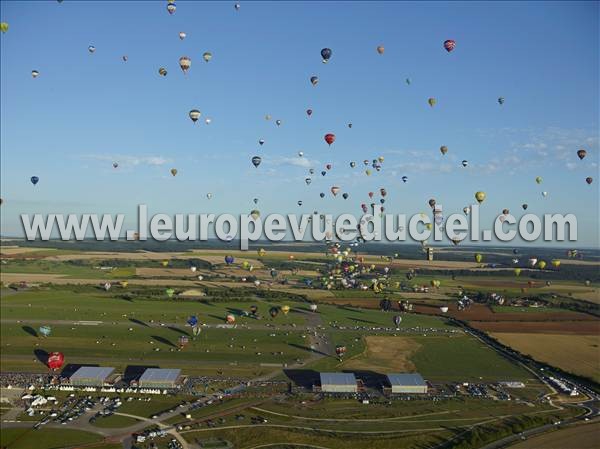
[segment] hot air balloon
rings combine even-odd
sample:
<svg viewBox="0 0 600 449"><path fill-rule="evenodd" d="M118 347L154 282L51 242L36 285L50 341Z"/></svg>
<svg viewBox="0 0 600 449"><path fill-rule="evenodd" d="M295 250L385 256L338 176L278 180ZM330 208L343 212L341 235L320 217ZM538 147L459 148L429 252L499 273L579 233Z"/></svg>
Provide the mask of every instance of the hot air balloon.
<svg viewBox="0 0 600 449"><path fill-rule="evenodd" d="M505 100L503 97L499 97L498 100L497 100L500 105L503 105Z"/></svg>
<svg viewBox="0 0 600 449"><path fill-rule="evenodd" d="M442 313L447 313L449 309L447 306L442 306L441 305L440 310Z"/></svg>
<svg viewBox="0 0 600 449"><path fill-rule="evenodd" d="M309 307L312 312L316 312L317 308L318 308L317 304L310 304L310 306Z"/></svg>
<svg viewBox="0 0 600 449"><path fill-rule="evenodd" d="M544 191L541 193L544 198L548 196L548 192L546 191Z"/></svg>
<svg viewBox="0 0 600 449"><path fill-rule="evenodd" d="M400 325L402 321L402 317L399 315L397 315L393 317L393 321L397 329Z"/></svg>
<svg viewBox="0 0 600 449"><path fill-rule="evenodd" d="M538 260L537 258L530 258L528 261L530 267L532 268L537 264Z"/></svg>
<svg viewBox="0 0 600 449"><path fill-rule="evenodd" d="M468 206L463 208L463 212L465 215L469 215L469 214L471 210L472 209Z"/></svg>
<svg viewBox="0 0 600 449"><path fill-rule="evenodd" d="M269 310L269 313L272 318L274 318L278 315L279 311L279 308L275 307L271 307Z"/></svg>
<svg viewBox="0 0 600 449"><path fill-rule="evenodd" d="M278 119L278 120L275 121L276 125L279 126L282 124L282 121Z"/></svg>
<svg viewBox="0 0 600 449"><path fill-rule="evenodd" d="M44 325L39 327L39 333L45 337L49 337L51 335L51 331L52 331L51 327L47 325Z"/></svg>
<svg viewBox="0 0 600 449"><path fill-rule="evenodd" d="M402 178L401 178L404 184L405 183L406 183L408 179L408 177L406 176L402 176Z"/></svg>
<svg viewBox="0 0 600 449"><path fill-rule="evenodd" d="M297 202L298 206L302 206L303 202L302 200L298 200Z"/></svg>
<svg viewBox="0 0 600 449"><path fill-rule="evenodd" d="M380 55L384 54L385 49L383 45L382 47L381 45L377 47L377 51Z"/></svg>
<svg viewBox="0 0 600 449"><path fill-rule="evenodd" d="M475 198L480 205L486 198L486 196L485 192L481 191L479 191L475 193Z"/></svg>
<svg viewBox="0 0 600 449"><path fill-rule="evenodd" d="M447 146L444 145L440 147L440 151L442 155L445 155L448 151L448 150Z"/></svg>
<svg viewBox="0 0 600 449"><path fill-rule="evenodd" d="M336 186L332 186L330 190L331 190L331 192L334 196L338 196L337 195L340 190L340 188Z"/></svg>
<svg viewBox="0 0 600 449"><path fill-rule="evenodd" d="M165 291L165 294L170 298L174 296L175 290L171 288L167 288Z"/></svg>
<svg viewBox="0 0 600 449"><path fill-rule="evenodd" d="M443 45L447 52L449 52L453 51L456 46L456 42L454 40L450 39L445 41Z"/></svg>
<svg viewBox="0 0 600 449"><path fill-rule="evenodd" d="M123 55L122 58L123 61L126 62L128 61L128 57L127 55Z"/></svg>
<svg viewBox="0 0 600 449"><path fill-rule="evenodd" d="M190 119L195 123L196 123L201 115L201 113L200 111L196 109L192 109L191 111L190 109L189 115Z"/></svg>
<svg viewBox="0 0 600 449"><path fill-rule="evenodd" d="M538 184L541 184L543 181L542 177L538 176L535 178L535 182Z"/></svg>
<svg viewBox="0 0 600 449"><path fill-rule="evenodd" d="M261 164L262 160L262 158L258 156L254 156L251 160L253 165L256 167L257 167Z"/></svg>
<svg viewBox="0 0 600 449"><path fill-rule="evenodd" d="M351 161L349 165L350 165L351 168L355 168L356 166L356 162L352 161Z"/></svg>
<svg viewBox="0 0 600 449"><path fill-rule="evenodd" d="M344 200L345 198L345 200L349 198L349 194L347 193L343 193L342 196Z"/></svg>
<svg viewBox="0 0 600 449"><path fill-rule="evenodd" d="M184 40L186 37L186 33L184 32L179 32L179 36L180 40Z"/></svg>
<svg viewBox="0 0 600 449"><path fill-rule="evenodd" d="M237 2L234 6L234 8L237 12L241 7L242 6L238 3Z"/></svg>
<svg viewBox="0 0 600 449"><path fill-rule="evenodd" d="M106 282L105 284L104 282L103 288L106 290L104 291L109 291L112 285L110 282Z"/></svg>
<svg viewBox="0 0 600 449"><path fill-rule="evenodd" d="M225 319L228 324L232 324L235 323L236 319L234 315L232 314L227 314Z"/></svg>
<svg viewBox="0 0 600 449"><path fill-rule="evenodd" d="M465 167L469 166L468 165L468 161L467 160L463 160L462 162L462 166Z"/></svg>
<svg viewBox="0 0 600 449"><path fill-rule="evenodd" d="M581 149L577 151L577 156L578 156L580 160L582 160L586 157L587 153L586 150L582 149Z"/></svg>
<svg viewBox="0 0 600 449"><path fill-rule="evenodd" d="M305 183L308 185L310 185L312 181L313 180L309 177L305 178Z"/></svg>
<svg viewBox="0 0 600 449"><path fill-rule="evenodd" d="M210 199L208 200L212 199L213 195L211 192L208 192L206 195L207 199Z"/></svg>
<svg viewBox="0 0 600 449"><path fill-rule="evenodd" d="M47 362L47 364L48 368L55 371L59 369L63 366L64 362L64 354L60 352L51 352L48 357Z"/></svg>
<svg viewBox="0 0 600 449"><path fill-rule="evenodd" d="M193 315L189 317L187 321L187 324L192 327L196 326L198 323L198 317Z"/></svg>
<svg viewBox="0 0 600 449"><path fill-rule="evenodd" d="M303 157L304 155L305 154L301 151L299 151L298 154L299 157Z"/></svg>
<svg viewBox="0 0 600 449"><path fill-rule="evenodd" d="M318 195L322 198L326 197L325 196L325 193L322 192Z"/></svg>
<svg viewBox="0 0 600 449"><path fill-rule="evenodd" d="M525 203L523 204L522 205L523 210L527 210L528 206L529 205Z"/></svg>
<svg viewBox="0 0 600 449"><path fill-rule="evenodd" d="M434 208L436 204L436 200L432 198L432 199L429 200L428 203L431 208Z"/></svg>
<svg viewBox="0 0 600 449"><path fill-rule="evenodd" d="M91 44L88 48L89 53L93 54L96 50L97 49L93 46Z"/></svg>
<svg viewBox="0 0 600 449"><path fill-rule="evenodd" d="M167 267L169 263L169 261L167 260L163 260L161 263L163 267Z"/></svg>
<svg viewBox="0 0 600 449"><path fill-rule="evenodd" d="M231 265L234 261L234 257L230 255L226 255L224 259L224 260L227 265Z"/></svg>
<svg viewBox="0 0 600 449"><path fill-rule="evenodd" d="M585 180L588 185L591 184L592 184L593 180L593 178L591 177L587 177Z"/></svg>
<svg viewBox="0 0 600 449"><path fill-rule="evenodd" d="M32 70L31 74L34 79L38 77L40 73L39 72L38 70Z"/></svg>
<svg viewBox="0 0 600 449"><path fill-rule="evenodd" d="M35 176L32 176L30 179L31 183L34 185L36 185L39 181L39 177Z"/></svg>
<svg viewBox="0 0 600 449"><path fill-rule="evenodd" d="M483 259L483 255L479 253L476 253L474 256L474 258L477 263L481 263Z"/></svg>
<svg viewBox="0 0 600 449"><path fill-rule="evenodd" d="M0 25L0 30L2 33L6 33L7 32L9 28L9 24L6 22L1 22Z"/></svg>
<svg viewBox="0 0 600 449"><path fill-rule="evenodd" d="M179 58L179 63L180 67L184 73L185 74L187 74L187 71L190 69L191 65L191 60L190 58L186 56L183 56Z"/></svg>
<svg viewBox="0 0 600 449"><path fill-rule="evenodd" d="M176 10L176 4L174 3L168 3L167 8L167 10L170 15L174 14Z"/></svg>
<svg viewBox="0 0 600 449"><path fill-rule="evenodd" d="M262 146L265 142L265 140L263 139L259 139L258 143Z"/></svg>
<svg viewBox="0 0 600 449"><path fill-rule="evenodd" d="M329 144L327 145L331 145L334 142L336 138L334 134L330 133L326 134L325 133L324 140Z"/></svg>
<svg viewBox="0 0 600 449"><path fill-rule="evenodd" d="M170 171L170 173L173 175L171 176L176 176L178 172L178 170L174 168L173 167Z"/></svg>
<svg viewBox="0 0 600 449"><path fill-rule="evenodd" d="M520 276L522 269L520 268L515 268L514 270L515 276L518 276L516 277Z"/></svg>
<svg viewBox="0 0 600 449"><path fill-rule="evenodd" d="M255 220L257 220L260 216L260 211L256 209L254 209L250 212L250 216Z"/></svg>
<svg viewBox="0 0 600 449"><path fill-rule="evenodd" d="M321 51L321 56L324 63L327 63L329 59L330 59L332 54L332 50L328 48L323 48Z"/></svg>
<svg viewBox="0 0 600 449"><path fill-rule="evenodd" d="M319 80L317 76L311 76L310 79L311 84L314 86L316 86L318 84Z"/></svg>
<svg viewBox="0 0 600 449"><path fill-rule="evenodd" d="M158 71L159 75L163 76L163 77L167 75L168 72L167 71L165 68L162 67L158 69L160 70Z"/></svg>
<svg viewBox="0 0 600 449"><path fill-rule="evenodd" d="M283 305L281 308L281 311L285 314L283 315L287 315L289 313L290 309L291 308L287 305Z"/></svg>
<svg viewBox="0 0 600 449"><path fill-rule="evenodd" d="M197 267L195 266L190 266L190 270L193 274L194 273L197 271Z"/></svg>
<svg viewBox="0 0 600 449"><path fill-rule="evenodd" d="M256 305L252 305L251 307L250 305L250 312L254 317L257 314L258 308Z"/></svg>
<svg viewBox="0 0 600 449"><path fill-rule="evenodd" d="M340 359L342 358L346 351L346 347L341 345L337 345L339 346L336 346L335 351L337 355Z"/></svg>
<svg viewBox="0 0 600 449"><path fill-rule="evenodd" d="M552 266L557 269L560 267L561 263L562 262L558 259L553 259L551 262Z"/></svg>
<svg viewBox="0 0 600 449"><path fill-rule="evenodd" d="M432 97L428 99L428 103L430 106L431 107L435 106L436 102L437 102L435 98Z"/></svg>
<svg viewBox="0 0 600 449"><path fill-rule="evenodd" d="M547 265L547 263L543 260L538 262L538 266L541 270L545 269L545 268Z"/></svg>
<svg viewBox="0 0 600 449"><path fill-rule="evenodd" d="M325 171L321 171L321 175L324 176L325 176L327 172Z"/></svg>
<svg viewBox="0 0 600 449"><path fill-rule="evenodd" d="M189 338L188 337L184 335L180 335L178 339L178 343L180 348L182 348L186 346L189 342Z"/></svg>
<svg viewBox="0 0 600 449"><path fill-rule="evenodd" d="M313 111L312 109L307 109L306 112L309 117L312 115Z"/></svg>
<svg viewBox="0 0 600 449"><path fill-rule="evenodd" d="M204 52L203 54L203 58L205 62L209 62L212 58L212 53L210 52Z"/></svg>
<svg viewBox="0 0 600 449"><path fill-rule="evenodd" d="M406 78L405 81L407 85L410 85L411 84L411 80L410 78Z"/></svg>

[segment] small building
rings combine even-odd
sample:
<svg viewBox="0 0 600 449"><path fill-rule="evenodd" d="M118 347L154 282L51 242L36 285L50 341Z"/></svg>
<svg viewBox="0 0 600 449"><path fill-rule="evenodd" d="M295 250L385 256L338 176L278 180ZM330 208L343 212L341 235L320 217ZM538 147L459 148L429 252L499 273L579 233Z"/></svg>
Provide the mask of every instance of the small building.
<svg viewBox="0 0 600 449"><path fill-rule="evenodd" d="M387 376L390 387L390 393L395 394L409 393L410 394L425 394L428 390L427 384L421 375L417 373L403 373L401 374L388 374Z"/></svg>
<svg viewBox="0 0 600 449"><path fill-rule="evenodd" d="M167 388L165 389L176 388L181 382L181 369L169 369L149 368L144 371L138 382L140 388Z"/></svg>
<svg viewBox="0 0 600 449"><path fill-rule="evenodd" d="M353 373L320 373L321 391L325 393L358 393L357 381Z"/></svg>
<svg viewBox="0 0 600 449"><path fill-rule="evenodd" d="M114 380L114 376L111 376L116 368L108 367L100 367L82 366L70 376L69 381L71 385L85 387L100 387L111 384Z"/></svg>

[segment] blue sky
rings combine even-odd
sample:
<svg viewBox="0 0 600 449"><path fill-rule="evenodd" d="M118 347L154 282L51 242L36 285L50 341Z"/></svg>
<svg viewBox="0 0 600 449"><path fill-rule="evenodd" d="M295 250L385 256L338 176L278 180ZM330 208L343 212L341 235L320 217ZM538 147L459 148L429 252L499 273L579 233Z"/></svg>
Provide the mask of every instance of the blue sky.
<svg viewBox="0 0 600 449"><path fill-rule="evenodd" d="M599 11L598 2L418 2L242 2L238 12L231 2L178 1L175 15L168 15L165 2L90 2L66 0L62 2L1 1L0 19L9 23L11 29L1 36L1 157L2 235L20 235L20 213L125 213L133 215L139 202L147 204L152 212L177 213L206 212L242 213L254 209L253 198L258 197L261 214L297 212L360 213L360 203L370 203L367 192L387 188L386 211L407 214L430 211L426 201L434 197L446 213L462 211L479 189L488 193L481 215L485 225L505 208L520 217L523 202L531 213L575 213L579 221L579 246L598 246ZM366 177L362 160L384 156L383 171ZM187 77L179 68L178 59L185 54L193 60ZM339 185L351 198L330 197L330 186ZM321 62L320 49L329 46L334 52L328 65ZM322 136L329 132L336 133L337 141L329 149ZM442 49L445 38L458 42L452 54ZM195 107L203 113L195 126L187 115ZM249 159L260 154L264 163L256 170ZM316 172L309 187L303 182L311 166ZM324 178L319 173L328 162L334 167ZM580 147L589 154L582 162L575 155ZM201 59L206 50L214 55L208 64ZM315 88L308 81L313 74L321 79ZM34 174L41 178L36 188L28 180ZM165 78L158 76L159 66L169 70ZM430 109L427 98L436 97L438 104ZM450 148L446 157L439 153L441 144ZM174 179L168 172L173 166L180 171ZM376 52L378 44L386 47L383 56ZM594 176L594 185L586 185L585 177ZM535 176L543 176L543 185L536 185ZM183 42L177 35L181 30L188 34ZM30 76L33 69L41 73L35 80ZM464 158L471 166L461 167Z"/></svg>

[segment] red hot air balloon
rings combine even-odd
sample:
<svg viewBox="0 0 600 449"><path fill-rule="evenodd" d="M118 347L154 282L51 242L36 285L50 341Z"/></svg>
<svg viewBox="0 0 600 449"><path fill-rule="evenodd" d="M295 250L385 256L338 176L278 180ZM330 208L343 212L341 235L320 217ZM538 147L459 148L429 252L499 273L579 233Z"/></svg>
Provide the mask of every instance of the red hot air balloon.
<svg viewBox="0 0 600 449"><path fill-rule="evenodd" d="M447 52L449 52L453 51L456 45L456 42L453 40L449 39L444 42L444 48L445 48Z"/></svg>
<svg viewBox="0 0 600 449"><path fill-rule="evenodd" d="M64 354L60 352L53 352L49 354L47 361L47 366L52 370L57 370L61 368L63 366L64 362Z"/></svg>
<svg viewBox="0 0 600 449"><path fill-rule="evenodd" d="M335 141L335 135L331 133L329 133L324 136L324 140L330 145Z"/></svg>

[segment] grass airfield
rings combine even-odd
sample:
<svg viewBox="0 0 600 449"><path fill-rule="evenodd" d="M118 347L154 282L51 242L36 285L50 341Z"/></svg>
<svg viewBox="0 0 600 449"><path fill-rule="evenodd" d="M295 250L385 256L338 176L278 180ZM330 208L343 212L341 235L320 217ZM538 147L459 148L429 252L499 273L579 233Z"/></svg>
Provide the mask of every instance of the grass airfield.
<svg viewBox="0 0 600 449"><path fill-rule="evenodd" d="M537 402L549 390L528 371L508 360L452 323L449 317L463 320L477 328L498 327L511 336L507 344L518 349L530 338L544 338L535 326L551 326L565 348L585 340L587 352L577 352L577 357L589 357L599 336L592 331L600 322L596 314L562 307L561 302L595 304L582 298L591 297L599 290L596 281L588 285L551 272L552 282L547 286L540 270L509 277L499 268L497 275L470 261L399 259L387 262L379 255L364 255L363 263L375 265L375 271L391 266L389 288L384 292L321 289L316 286L329 260L322 252L270 251L260 258L256 253L216 250L157 253L142 251L116 252L36 248L1 247L1 359L3 372L48 372L37 354L59 350L65 354L65 364L91 364L116 367L118 372L133 364L182 369L187 376L226 376L249 380L259 378L289 380L283 371L289 368L318 371L420 372L432 385L524 381L525 389L511 391L513 402L459 397L436 402L420 400L383 402L364 405L355 400L333 399L316 400L312 395L262 395L232 399L193 412L191 421L178 414L165 423L181 427L180 435L193 445L225 440L237 448L249 448L267 444L301 444L332 448L397 448L432 447L454 438L458 440L477 427L491 435L521 426L539 425L579 413L574 409ZM455 304L460 289L469 292L499 292L510 298L539 295L549 303L539 308L476 304L466 311L458 311ZM122 410L139 418L114 415L98 422L95 432L113 432L147 420L155 411L172 405L158 403L148 410L135 401ZM113 449L116 443L91 431L70 434L69 445ZM26 448L35 434L16 428L3 428L2 445L12 449ZM598 367L573 363L569 360L547 360L566 370L597 380ZM415 293L399 287L409 269L418 273L411 285L428 286L432 280L440 280L440 287L425 293ZM202 325L200 334L194 337L186 321L190 315L196 315ZM55 429L46 427L48 449L67 446L54 442ZM393 301L393 311L379 311L379 302L384 295ZM414 312L399 312L396 301L409 300L414 306ZM40 325L51 325L52 333L47 339L38 334ZM335 345L346 345L347 351L341 361L334 353ZM268 416L268 424L254 425L251 416ZM222 263L228 253L237 258L231 267ZM225 316L235 315L235 326L226 326ZM205 426L206 420L220 418L216 428ZM397 330L391 318L399 314L403 321ZM177 341L184 334L190 342L181 349ZM258 317L249 313L252 305L258 306ZM157 440L159 448L167 447L168 440ZM280 308L276 317L269 315L270 308ZM440 312L441 305L449 306L448 314ZM311 312L309 304L318 304L317 312ZM283 305L291 307L289 313L280 312ZM324 338L313 338L316 329ZM212 389L227 388L227 382Z"/></svg>

